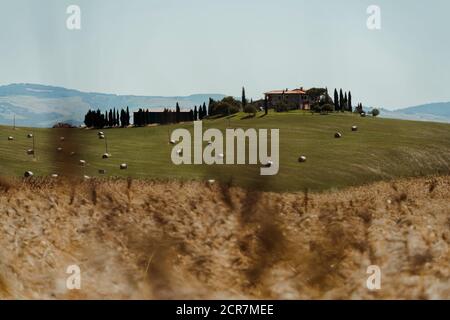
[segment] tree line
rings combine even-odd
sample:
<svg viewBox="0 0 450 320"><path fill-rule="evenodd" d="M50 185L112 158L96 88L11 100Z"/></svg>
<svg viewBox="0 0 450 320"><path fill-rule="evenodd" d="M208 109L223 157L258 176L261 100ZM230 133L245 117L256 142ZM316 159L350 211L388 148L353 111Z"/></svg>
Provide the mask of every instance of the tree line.
<svg viewBox="0 0 450 320"><path fill-rule="evenodd" d="M100 109L94 110L89 110L85 116L84 121L85 125L88 127L104 128L105 127L125 127L130 125L130 112L128 107L125 109L118 110L114 109L106 110L103 114Z"/></svg>
<svg viewBox="0 0 450 320"><path fill-rule="evenodd" d="M340 88L339 95L337 89L335 89L334 94L334 107L335 111L339 111L344 112L344 111L353 112L352 100L352 96L350 90L347 95L347 92L343 93L343 92L342 88L341 90Z"/></svg>

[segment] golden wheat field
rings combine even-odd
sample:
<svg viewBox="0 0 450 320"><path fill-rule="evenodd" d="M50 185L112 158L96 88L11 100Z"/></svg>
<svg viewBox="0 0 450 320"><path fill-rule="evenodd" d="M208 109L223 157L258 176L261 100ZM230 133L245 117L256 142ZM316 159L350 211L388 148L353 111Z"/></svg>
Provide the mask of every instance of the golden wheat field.
<svg viewBox="0 0 450 320"><path fill-rule="evenodd" d="M254 192L223 184L194 182L159 182L132 180L91 180L83 182L54 181L42 179L22 181L2 181L0 195L1 218L0 223L0 298L7 299L290 299L450 299L450 176L445 176L376 183L372 185L319 194L297 193L282 194ZM366 286L368 265L378 265L382 272L382 290L369 291ZM81 290L66 289L67 267L75 264L81 268Z"/></svg>

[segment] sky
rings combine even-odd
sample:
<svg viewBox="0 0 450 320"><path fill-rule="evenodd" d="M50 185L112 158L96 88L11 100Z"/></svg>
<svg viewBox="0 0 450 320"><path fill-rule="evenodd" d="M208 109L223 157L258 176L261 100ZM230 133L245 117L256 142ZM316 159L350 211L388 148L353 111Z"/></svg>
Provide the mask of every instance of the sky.
<svg viewBox="0 0 450 320"><path fill-rule="evenodd" d="M450 0L276 0L69 0L0 0L0 85L15 83L35 83L60 86L83 91L121 94L177 96L201 93L219 93L240 96L242 85L246 88L247 97L260 98L263 92L275 89L323 87L351 90L354 103L361 101L366 105L391 109L433 102L450 101ZM68 30L65 23L69 16L66 12L68 5L78 5L81 10L81 30ZM376 4L381 10L381 30L369 30L366 24L369 15L366 8Z"/></svg>

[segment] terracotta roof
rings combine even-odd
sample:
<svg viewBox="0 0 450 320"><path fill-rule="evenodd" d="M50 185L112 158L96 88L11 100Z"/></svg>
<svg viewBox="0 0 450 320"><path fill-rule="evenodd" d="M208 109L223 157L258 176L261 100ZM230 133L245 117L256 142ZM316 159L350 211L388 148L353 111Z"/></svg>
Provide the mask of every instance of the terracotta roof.
<svg viewBox="0 0 450 320"><path fill-rule="evenodd" d="M275 90L264 93L267 95L276 94L298 94L306 94L306 92L300 89L295 89L291 90Z"/></svg>

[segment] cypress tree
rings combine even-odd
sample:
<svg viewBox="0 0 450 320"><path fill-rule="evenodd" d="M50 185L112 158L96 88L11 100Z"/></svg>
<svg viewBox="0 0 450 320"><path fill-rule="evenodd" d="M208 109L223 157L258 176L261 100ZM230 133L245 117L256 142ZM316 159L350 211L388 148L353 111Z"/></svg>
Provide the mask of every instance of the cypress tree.
<svg viewBox="0 0 450 320"><path fill-rule="evenodd" d="M207 117L209 115L206 107L206 103L204 101L203 106L203 111L204 117Z"/></svg>
<svg viewBox="0 0 450 320"><path fill-rule="evenodd" d="M339 98L339 108L342 113L344 110L344 98L342 89L340 89Z"/></svg>
<svg viewBox="0 0 450 320"><path fill-rule="evenodd" d="M340 109L339 102L339 98L338 93L336 88L334 91L334 101L335 111L339 111Z"/></svg>
<svg viewBox="0 0 450 320"><path fill-rule="evenodd" d="M197 105L196 107L195 105L194 110L194 114L193 112L194 120L195 121L199 120L198 119Z"/></svg>
<svg viewBox="0 0 450 320"><path fill-rule="evenodd" d="M348 109L348 101L347 92L345 92L344 99L344 111L347 111Z"/></svg>
<svg viewBox="0 0 450 320"><path fill-rule="evenodd" d="M348 109L351 113L353 111L352 102L352 98L351 91L349 91L348 96L348 101L347 103Z"/></svg>
<svg viewBox="0 0 450 320"><path fill-rule="evenodd" d="M242 100L241 102L242 106L242 110L244 110L246 106L247 102L245 93L245 89L246 88L242 87Z"/></svg>

